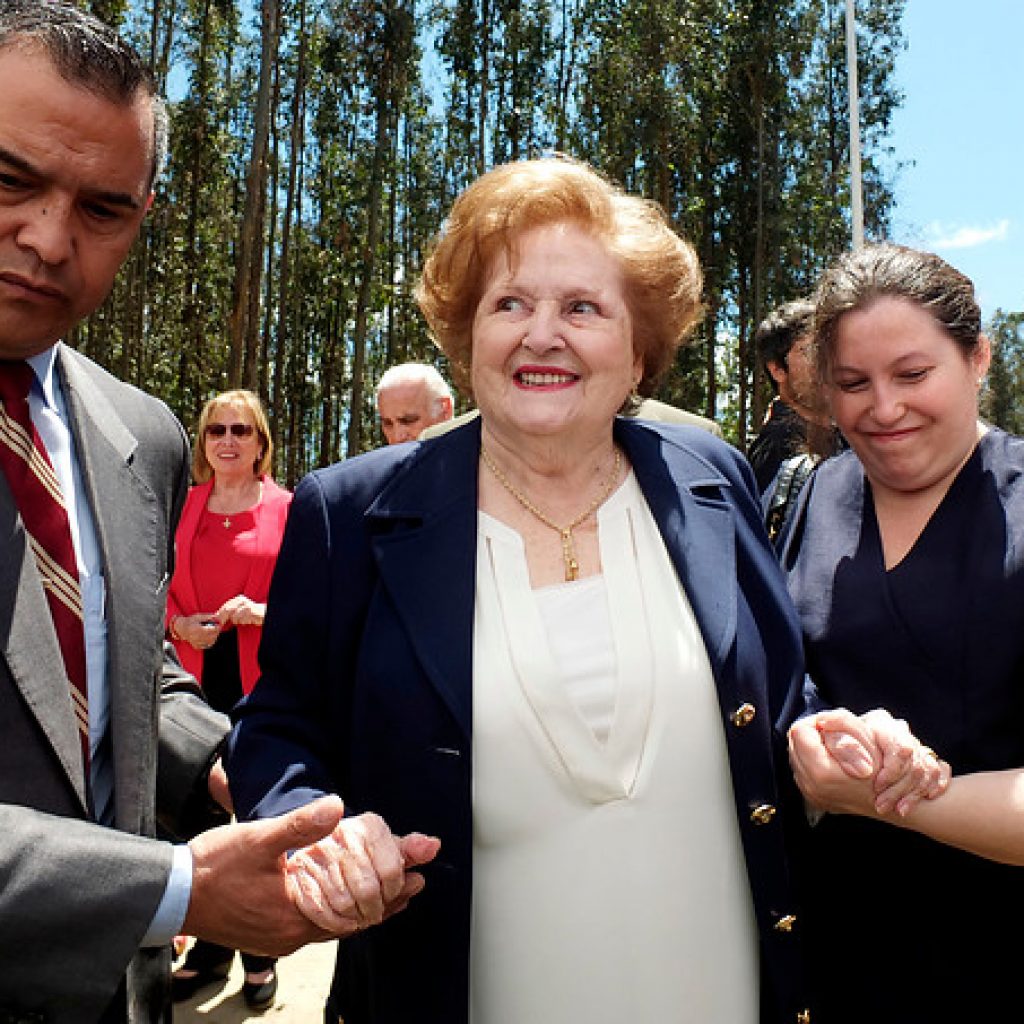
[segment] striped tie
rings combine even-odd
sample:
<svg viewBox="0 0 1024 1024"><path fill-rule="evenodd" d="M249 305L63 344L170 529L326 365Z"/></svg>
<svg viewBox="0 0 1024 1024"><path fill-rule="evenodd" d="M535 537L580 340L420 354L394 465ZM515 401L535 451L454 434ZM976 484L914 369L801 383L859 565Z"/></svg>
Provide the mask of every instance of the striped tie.
<svg viewBox="0 0 1024 1024"><path fill-rule="evenodd" d="M60 486L41 439L32 424L27 398L35 373L24 361L0 361L0 465L23 521L47 598L70 684L70 694L81 742L87 779L89 762L89 726L82 600L68 516Z"/></svg>

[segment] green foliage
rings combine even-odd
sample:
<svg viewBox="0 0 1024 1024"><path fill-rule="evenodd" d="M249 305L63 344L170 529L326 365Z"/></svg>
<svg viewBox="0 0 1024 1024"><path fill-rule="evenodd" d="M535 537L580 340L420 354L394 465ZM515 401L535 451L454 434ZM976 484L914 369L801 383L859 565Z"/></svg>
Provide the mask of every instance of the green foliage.
<svg viewBox="0 0 1024 1024"><path fill-rule="evenodd" d="M988 335L992 350L991 366L981 398L981 408L983 417L995 425L1013 434L1024 434L1024 408L1019 397L1024 393L1024 312L1006 313L997 309L988 328Z"/></svg>

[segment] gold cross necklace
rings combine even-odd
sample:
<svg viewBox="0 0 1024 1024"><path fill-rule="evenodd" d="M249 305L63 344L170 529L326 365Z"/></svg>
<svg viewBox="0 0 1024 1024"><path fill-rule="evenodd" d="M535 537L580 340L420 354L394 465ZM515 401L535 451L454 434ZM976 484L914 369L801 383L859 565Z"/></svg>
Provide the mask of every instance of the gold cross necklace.
<svg viewBox="0 0 1024 1024"><path fill-rule="evenodd" d="M570 582L577 580L579 576L579 564L572 531L579 526L604 503L614 488L618 479L622 461L621 452L616 448L613 468L598 497L566 526L559 526L517 489L497 465L487 450L481 446L481 455L484 462L499 482L516 500L523 507L545 525L554 530L560 535L565 566L565 581Z"/></svg>

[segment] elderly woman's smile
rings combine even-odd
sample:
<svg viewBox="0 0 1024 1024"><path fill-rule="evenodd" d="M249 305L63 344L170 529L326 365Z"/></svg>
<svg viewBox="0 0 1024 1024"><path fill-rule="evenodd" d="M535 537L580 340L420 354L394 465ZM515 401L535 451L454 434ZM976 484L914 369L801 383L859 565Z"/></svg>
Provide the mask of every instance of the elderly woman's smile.
<svg viewBox="0 0 1024 1024"><path fill-rule="evenodd" d="M569 386L580 379L578 374L562 371L544 370L531 367L521 367L512 375L517 386L525 388L539 388L546 389Z"/></svg>

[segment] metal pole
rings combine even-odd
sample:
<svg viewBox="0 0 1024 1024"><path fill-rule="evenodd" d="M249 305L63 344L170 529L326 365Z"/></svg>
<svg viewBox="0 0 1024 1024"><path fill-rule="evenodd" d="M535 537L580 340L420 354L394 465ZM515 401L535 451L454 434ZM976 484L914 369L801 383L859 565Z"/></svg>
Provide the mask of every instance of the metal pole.
<svg viewBox="0 0 1024 1024"><path fill-rule="evenodd" d="M850 181L852 238L854 250L862 248L864 243L862 178L861 171L861 151L859 117L859 89L857 69L857 54L855 0L846 0L846 31L849 107L850 139Z"/></svg>

